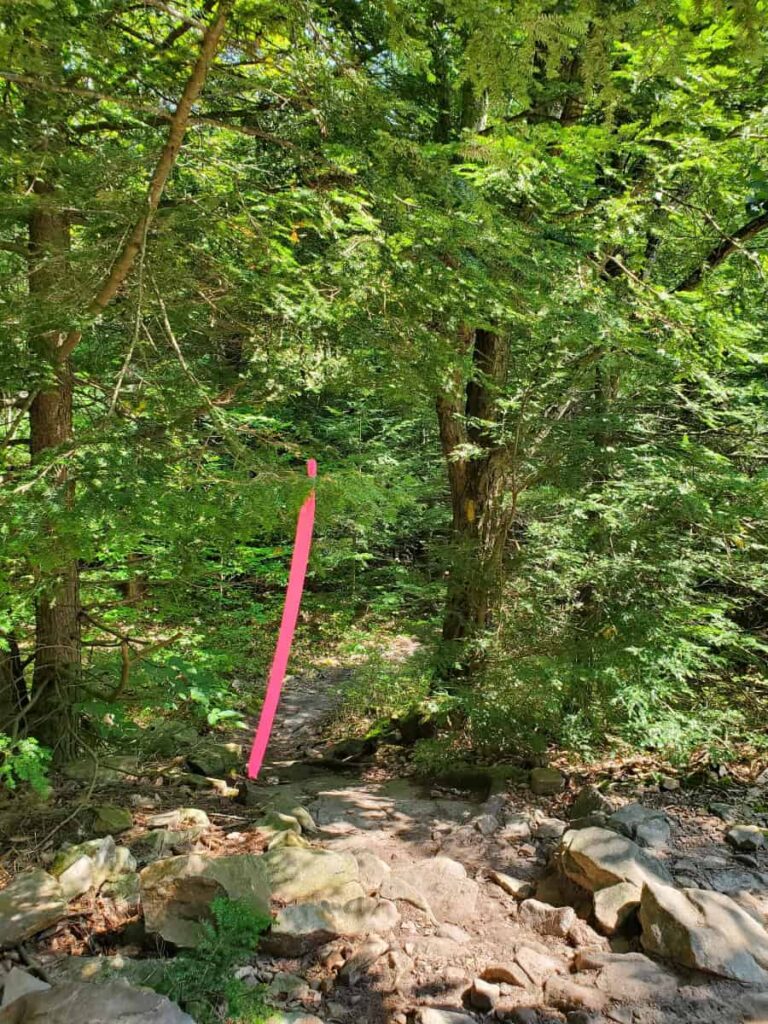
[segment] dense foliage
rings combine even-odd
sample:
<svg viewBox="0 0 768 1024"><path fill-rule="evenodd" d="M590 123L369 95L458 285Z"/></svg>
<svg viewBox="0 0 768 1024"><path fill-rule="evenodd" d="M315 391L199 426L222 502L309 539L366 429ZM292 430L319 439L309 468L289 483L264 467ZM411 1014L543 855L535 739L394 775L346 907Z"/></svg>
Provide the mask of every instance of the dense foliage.
<svg viewBox="0 0 768 1024"><path fill-rule="evenodd" d="M768 220L766 5L760 0L529 0L396 3L253 0L173 4L112 0L16 0L0 9L3 202L0 215L0 377L4 426L0 502L0 778L40 781L39 750L66 757L84 743L131 737L158 713L184 715L208 730L255 706L279 611L295 511L307 489L302 458L319 458L318 533L299 643L343 653L369 651L389 632L416 634L424 649L413 664L396 669L372 662L354 707L373 721L424 701L448 731L420 751L427 761L459 747L489 759L563 744L585 750L626 741L682 757L700 746L726 751L764 741L768 695L766 247Z"/></svg>

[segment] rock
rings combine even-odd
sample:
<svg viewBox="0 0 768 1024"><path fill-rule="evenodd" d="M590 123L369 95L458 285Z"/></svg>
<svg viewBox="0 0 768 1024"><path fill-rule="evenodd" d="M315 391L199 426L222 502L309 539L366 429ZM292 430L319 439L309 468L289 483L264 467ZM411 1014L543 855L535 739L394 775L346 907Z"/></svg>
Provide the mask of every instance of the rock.
<svg viewBox="0 0 768 1024"><path fill-rule="evenodd" d="M222 779L232 771L241 767L243 762L243 751L240 744L205 741L196 747L187 758L187 764L194 771L205 777L214 777Z"/></svg>
<svg viewBox="0 0 768 1024"><path fill-rule="evenodd" d="M541 767L531 770L529 784L533 793L539 795L553 795L558 793L564 788L565 782L565 778L558 770L547 767Z"/></svg>
<svg viewBox="0 0 768 1024"><path fill-rule="evenodd" d="M342 902L363 893L358 881L359 874L357 862L350 853L337 853L325 850L281 847L264 854L261 859L275 899L286 902L311 899L315 897Z"/></svg>
<svg viewBox="0 0 768 1024"><path fill-rule="evenodd" d="M96 787L107 783L118 782L123 783L128 778L137 778L142 774L137 755L111 755L106 757L100 757L97 765L92 757L87 757L71 762L64 767L63 774L67 779L89 783L94 779L94 768Z"/></svg>
<svg viewBox="0 0 768 1024"><path fill-rule="evenodd" d="M598 926L605 935L614 935L633 914L640 905L641 889L632 883L628 882L622 882L597 891L594 895L594 915Z"/></svg>
<svg viewBox="0 0 768 1024"><path fill-rule="evenodd" d="M194 1024L193 1019L167 998L145 989L135 988L118 981L104 984L88 983L69 983L25 995L0 1011L0 1024L89 1024Z"/></svg>
<svg viewBox="0 0 768 1024"><path fill-rule="evenodd" d="M499 822L496 816L491 814L482 814L474 822L475 829L482 835L489 836L496 832L499 828Z"/></svg>
<svg viewBox="0 0 768 1024"><path fill-rule="evenodd" d="M598 949L604 948L607 944L606 939L600 935L589 925L584 921L578 918L569 930L567 938L570 944L575 947L592 947Z"/></svg>
<svg viewBox="0 0 768 1024"><path fill-rule="evenodd" d="M578 915L586 918L592 913L592 898L588 891L577 885L562 872L552 871L540 877L536 883L535 898L541 902L557 907L569 906L573 907Z"/></svg>
<svg viewBox="0 0 768 1024"><path fill-rule="evenodd" d="M297 833L301 833L302 829L298 819L292 815L274 810L268 813L260 824L277 832L289 830Z"/></svg>
<svg viewBox="0 0 768 1024"><path fill-rule="evenodd" d="M303 1012L296 1012L286 1013L281 1012L271 1015L265 1020L263 1020L263 1024L323 1024L323 1022L316 1016Z"/></svg>
<svg viewBox="0 0 768 1024"><path fill-rule="evenodd" d="M568 974L568 969L567 965L553 957L528 947L524 946L516 951L516 961L533 983L541 986L552 974L557 973Z"/></svg>
<svg viewBox="0 0 768 1024"><path fill-rule="evenodd" d="M610 830L593 827L577 831L571 830L564 835L559 848L560 862L566 875L581 887L593 892L619 882L631 882L640 888L646 881L671 884L671 875L661 863L639 847L631 840Z"/></svg>
<svg viewBox="0 0 768 1024"><path fill-rule="evenodd" d="M576 914L572 907L554 907L534 899L527 899L520 904L519 923L544 935L552 935L560 937L565 937L576 920Z"/></svg>
<svg viewBox="0 0 768 1024"><path fill-rule="evenodd" d="M471 942L471 937L468 932L458 926L448 923L444 923L439 926L436 933L438 937L447 939L454 942L464 945Z"/></svg>
<svg viewBox="0 0 768 1024"><path fill-rule="evenodd" d="M278 972L273 977L266 990L265 996L269 1002L275 1001L284 1002L291 1000L302 1000L310 991L309 985L305 979L299 976L285 972Z"/></svg>
<svg viewBox="0 0 768 1024"><path fill-rule="evenodd" d="M730 829L726 835L726 840L734 847L739 850L748 851L754 851L760 849L766 845L765 835L759 827L752 825L739 825Z"/></svg>
<svg viewBox="0 0 768 1024"><path fill-rule="evenodd" d="M128 810L114 805L97 805L94 809L95 815L92 825L92 831L98 836L114 835L130 829L133 825L132 815Z"/></svg>
<svg viewBox="0 0 768 1024"><path fill-rule="evenodd" d="M108 880L113 880L136 869L136 861L127 847L117 847L112 836L106 836L100 839L92 840L73 846L65 846L56 854L50 868L50 873L59 880L67 899L71 899L93 888L97 890Z"/></svg>
<svg viewBox="0 0 768 1024"><path fill-rule="evenodd" d="M570 813L571 819L583 818L597 811L608 815L616 809L613 801L609 798L595 785L587 785L580 790L571 806Z"/></svg>
<svg viewBox="0 0 768 1024"><path fill-rule="evenodd" d="M747 996L741 1006L741 1011L743 1018L743 1024L768 1024L768 992L764 992Z"/></svg>
<svg viewBox="0 0 768 1024"><path fill-rule="evenodd" d="M391 867L378 857L368 851L362 851L354 855L358 865L359 880L365 895L377 894L383 881L391 874Z"/></svg>
<svg viewBox="0 0 768 1024"><path fill-rule="evenodd" d="M500 996L500 990L498 986L480 978L476 978L473 982L468 995L470 1005L474 1008L483 1012L490 1012L494 1007Z"/></svg>
<svg viewBox="0 0 768 1024"><path fill-rule="evenodd" d="M423 895L407 880L398 873L391 873L382 883L379 892L382 898L394 901L402 900L426 913L432 920L436 920L429 904Z"/></svg>
<svg viewBox="0 0 768 1024"><path fill-rule="evenodd" d="M14 946L60 920L66 913L67 899L59 882L51 875L40 869L32 869L17 876L0 894L0 948Z"/></svg>
<svg viewBox="0 0 768 1024"><path fill-rule="evenodd" d="M147 826L151 829L176 829L188 826L199 826L205 828L210 827L210 820L205 812L196 808L178 808L154 815L148 819Z"/></svg>
<svg viewBox="0 0 768 1024"><path fill-rule="evenodd" d="M608 1000L606 994L585 984L581 984L571 979L554 975L547 979L544 990L545 997L549 1003L562 1010L569 1010L575 1008L598 1012L602 1010Z"/></svg>
<svg viewBox="0 0 768 1024"><path fill-rule="evenodd" d="M275 833L269 841L267 845L267 850L273 850L279 847L290 847L308 849L311 847L310 842L303 836L291 830L283 830Z"/></svg>
<svg viewBox="0 0 768 1024"><path fill-rule="evenodd" d="M474 919L479 892L479 886L475 881L467 877L466 869L458 862L446 857L434 857L416 862L413 867L413 882L427 902L433 913L438 919L461 925Z"/></svg>
<svg viewBox="0 0 768 1024"><path fill-rule="evenodd" d="M559 840L568 828L567 823L557 818L544 818L535 828L533 834L534 839L541 841L548 841Z"/></svg>
<svg viewBox="0 0 768 1024"><path fill-rule="evenodd" d="M523 969L516 963L513 962L507 965L495 964L488 965L482 972L481 977L483 980L497 984L507 984L519 987L526 988L530 983L530 979Z"/></svg>
<svg viewBox="0 0 768 1024"><path fill-rule="evenodd" d="M375 935L367 938L344 965L339 973L339 978L347 985L354 986L367 969L383 955L389 951L389 943Z"/></svg>
<svg viewBox="0 0 768 1024"><path fill-rule="evenodd" d="M667 817L663 810L647 808L638 803L632 803L624 806L609 816L607 823L608 827L616 830L644 846L661 849L665 847L669 838L671 830Z"/></svg>
<svg viewBox="0 0 768 1024"><path fill-rule="evenodd" d="M262 942L263 947L279 955L290 956L303 955L312 949L340 936L354 936L372 933L387 933L399 923L400 916L395 905L391 902L370 897L363 897L349 901L343 905L323 901L316 903L303 903L286 907L279 911L269 934Z"/></svg>
<svg viewBox="0 0 768 1024"><path fill-rule="evenodd" d="M517 1007L512 1013L509 1019L516 1024L538 1024L539 1020L539 1016L536 1010L531 1007Z"/></svg>
<svg viewBox="0 0 768 1024"><path fill-rule="evenodd" d="M417 1011L417 1018L418 1024L476 1024L475 1019L464 1013L427 1007Z"/></svg>
<svg viewBox="0 0 768 1024"><path fill-rule="evenodd" d="M677 981L671 974L646 956L639 953L619 953L596 951L577 951L575 958L575 967L580 971L599 971L596 983L598 988L614 1000L635 1004L646 1002L663 1002L673 999L677 991Z"/></svg>
<svg viewBox="0 0 768 1024"><path fill-rule="evenodd" d="M660 785L662 790L668 792L673 792L681 790L681 783L679 779L671 776L662 776L660 780Z"/></svg>
<svg viewBox="0 0 768 1024"><path fill-rule="evenodd" d="M709 804L709 809L712 814L729 824L735 824L737 819L735 810L732 806L722 802L714 801Z"/></svg>
<svg viewBox="0 0 768 1024"><path fill-rule="evenodd" d="M531 837L531 830L530 825L526 817L520 814L515 814L507 817L500 838L509 843L525 842Z"/></svg>
<svg viewBox="0 0 768 1024"><path fill-rule="evenodd" d="M508 875L495 871L489 871L488 878L493 882L500 887L503 891L519 900L523 900L527 899L533 895L535 886L529 881L515 878Z"/></svg>
<svg viewBox="0 0 768 1024"><path fill-rule="evenodd" d="M173 831L165 829L156 829L142 836L137 842L133 843L131 848L138 860L144 864L175 855L194 852L196 845L206 829L200 825L195 827Z"/></svg>
<svg viewBox="0 0 768 1024"><path fill-rule="evenodd" d="M685 966L750 984L768 984L768 933L732 899L724 894L698 889L678 890L670 886L650 883L643 887L640 911L643 949Z"/></svg>
<svg viewBox="0 0 768 1024"><path fill-rule="evenodd" d="M195 854L157 861L140 872L141 898L147 930L159 934L168 941L180 946L196 946L203 935L202 922L211 918L210 904L216 898L222 896L242 902L253 909L269 917L270 887L262 856L239 855L216 858Z"/></svg>
<svg viewBox="0 0 768 1024"><path fill-rule="evenodd" d="M43 981L23 970L14 966L6 976L4 982L1 1007L5 1007L21 997L33 992L48 990L51 985Z"/></svg>

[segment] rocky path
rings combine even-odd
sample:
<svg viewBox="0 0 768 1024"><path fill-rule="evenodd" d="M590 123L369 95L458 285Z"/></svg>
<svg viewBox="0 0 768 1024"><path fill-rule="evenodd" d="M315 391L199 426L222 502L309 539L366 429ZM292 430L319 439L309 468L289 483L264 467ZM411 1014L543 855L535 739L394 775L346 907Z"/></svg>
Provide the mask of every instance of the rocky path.
<svg viewBox="0 0 768 1024"><path fill-rule="evenodd" d="M119 961L133 982L154 966L163 941L194 946L211 899L218 891L273 910L272 932L236 976L268 985L277 1024L466 1024L504 1020L525 1024L707 1024L768 1022L768 861L764 833L768 778L747 789L719 794L656 786L638 793L637 786L586 787L552 769L491 773L483 797L421 786L403 773L372 761L344 766L324 755L326 724L345 673L336 670L289 679L265 768L257 784L205 778L228 751L209 748L156 779L122 773L121 806L98 810L107 836L42 857L40 864L0 893L0 948L32 940L43 971L55 988L18 999L0 1013L0 1024L100 1022L103 1018L50 1009L66 981L77 984ZM142 1024L189 1024L191 1018L165 1005L143 1010ZM0 966L0 982L13 969L17 980L21 954L8 953ZM109 1019L134 1022L129 1011Z"/></svg>

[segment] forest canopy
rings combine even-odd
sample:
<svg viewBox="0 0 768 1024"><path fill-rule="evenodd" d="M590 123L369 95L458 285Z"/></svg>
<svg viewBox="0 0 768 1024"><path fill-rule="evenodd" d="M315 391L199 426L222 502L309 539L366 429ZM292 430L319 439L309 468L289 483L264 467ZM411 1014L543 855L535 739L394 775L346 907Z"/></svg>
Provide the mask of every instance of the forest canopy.
<svg viewBox="0 0 768 1024"><path fill-rule="evenodd" d="M415 712L429 722L414 755L427 768L458 756L489 761L533 756L553 746L585 754L629 745L683 761L702 749L721 759L766 745L768 625L768 294L768 5L762 0L389 0L177 0L8 0L0 6L0 278L0 779L42 784L48 764L106 744L135 743L148 724L174 715L211 730L258 707L281 606L296 512L307 492L304 458L318 458L318 522L294 666L320 653L362 661L361 682L347 697L357 730ZM418 654L399 665L376 658L388 636L415 637Z"/></svg>

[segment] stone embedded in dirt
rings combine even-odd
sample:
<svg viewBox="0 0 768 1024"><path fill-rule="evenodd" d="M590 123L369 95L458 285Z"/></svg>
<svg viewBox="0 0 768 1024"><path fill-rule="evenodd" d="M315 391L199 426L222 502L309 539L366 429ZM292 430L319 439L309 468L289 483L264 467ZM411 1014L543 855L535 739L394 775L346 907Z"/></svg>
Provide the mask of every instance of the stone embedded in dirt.
<svg viewBox="0 0 768 1024"><path fill-rule="evenodd" d="M193 852L200 838L204 835L206 830L202 825L178 830L156 829L142 836L135 842L131 844L131 849L140 863L145 864L174 855L178 855Z"/></svg>
<svg viewBox="0 0 768 1024"><path fill-rule="evenodd" d="M568 824L560 819L548 817L541 820L534 830L533 836L536 840L543 841L548 841L559 840L568 829Z"/></svg>
<svg viewBox="0 0 768 1024"><path fill-rule="evenodd" d="M354 986L367 969L371 966L382 956L389 951L389 943L380 937L375 935L368 937L344 965L339 973L339 979L348 986Z"/></svg>
<svg viewBox="0 0 768 1024"><path fill-rule="evenodd" d="M729 824L735 824L737 820L735 809L730 805L723 802L714 801L709 804L709 809L712 814Z"/></svg>
<svg viewBox="0 0 768 1024"><path fill-rule="evenodd" d="M93 888L97 890L108 880L115 880L122 875L133 872L136 868L136 861L127 847L117 847L112 836L106 836L100 839L91 840L74 846L64 846L56 855L50 867L50 873L59 880L67 900L71 899Z"/></svg>
<svg viewBox="0 0 768 1024"><path fill-rule="evenodd" d="M267 845L267 850L273 850L279 847L291 847L307 849L311 848L310 842L303 836L292 830L283 830L275 833L269 841Z"/></svg>
<svg viewBox="0 0 768 1024"><path fill-rule="evenodd" d="M437 929L436 933L439 938L443 938L453 942L465 944L471 941L471 937L468 932L458 926L448 923L443 923Z"/></svg>
<svg viewBox="0 0 768 1024"><path fill-rule="evenodd" d="M575 947L590 947L596 949L601 949L607 947L607 940L584 921L578 918L569 930L567 938L570 944Z"/></svg>
<svg viewBox="0 0 768 1024"><path fill-rule="evenodd" d="M498 984L506 984L518 987L527 988L530 983L530 979L523 969L515 961L505 965L499 964L490 964L482 971L481 976L482 980Z"/></svg>
<svg viewBox="0 0 768 1024"><path fill-rule="evenodd" d="M167 998L145 989L135 988L119 981L104 984L70 983L55 986L47 990L30 993L12 1003L0 1012L0 1024L89 1024L194 1024L193 1019Z"/></svg>
<svg viewBox="0 0 768 1024"><path fill-rule="evenodd" d="M151 829L178 829L187 826L198 826L206 828L210 826L210 820L205 812L196 808L178 808L154 815L148 819L147 826Z"/></svg>
<svg viewBox="0 0 768 1024"><path fill-rule="evenodd" d="M436 920L429 904L425 897L416 889L412 883L397 872L393 872L383 880L379 890L380 897L394 901L403 901L426 913L432 920ZM413 877L413 873L409 872L410 877Z"/></svg>
<svg viewBox="0 0 768 1024"><path fill-rule="evenodd" d="M544 992L547 1002L562 1010L581 1009L600 1013L608 1000L606 994L587 984L583 984L569 978L552 975L545 983Z"/></svg>
<svg viewBox="0 0 768 1024"><path fill-rule="evenodd" d="M640 905L641 889L632 883L628 882L622 882L597 891L594 895L594 915L598 926L605 935L614 935L629 920Z"/></svg>
<svg viewBox="0 0 768 1024"><path fill-rule="evenodd" d="M114 835L130 829L133 825L133 819L129 810L113 805L98 805L94 807L95 816L91 827L94 834L98 836Z"/></svg>
<svg viewBox="0 0 768 1024"><path fill-rule="evenodd" d="M264 948L279 955L290 956L299 956L337 937L389 932L399 923L400 916L394 903L365 896L341 905L323 901L316 903L302 903L286 907L279 911L269 934L262 942Z"/></svg>
<svg viewBox="0 0 768 1024"><path fill-rule="evenodd" d="M431 1007L426 1007L417 1011L417 1019L418 1024L476 1024L475 1018L461 1012L439 1009Z"/></svg>
<svg viewBox="0 0 768 1024"><path fill-rule="evenodd" d="M524 900L533 896L535 886L529 881L515 878L497 871L489 871L488 878L502 889L506 893L513 896L518 900Z"/></svg>
<svg viewBox="0 0 768 1024"><path fill-rule="evenodd" d="M645 1002L665 1002L674 998L678 987L676 978L644 954L636 953L623 953L581 950L576 953L574 964L578 971L598 971L596 983L598 988L614 1000L635 1004Z"/></svg>
<svg viewBox="0 0 768 1024"><path fill-rule="evenodd" d="M542 985L548 977L555 973L568 974L568 966L560 960L531 948L524 946L517 950L515 957L517 963L535 985Z"/></svg>
<svg viewBox="0 0 768 1024"><path fill-rule="evenodd" d="M565 778L561 772L549 767L539 767L533 769L530 774L529 784L533 793L539 795L553 795L561 792L565 785Z"/></svg>
<svg viewBox="0 0 768 1024"><path fill-rule="evenodd" d="M370 851L365 850L354 854L358 865L359 875L359 880L365 895L372 895L377 893L383 881L391 874L391 867Z"/></svg>
<svg viewBox="0 0 768 1024"><path fill-rule="evenodd" d="M768 984L768 932L733 900L724 894L698 889L678 890L670 886L647 883L643 888L640 912L643 947L649 952L674 961L682 965L750 984Z"/></svg>
<svg viewBox="0 0 768 1024"><path fill-rule="evenodd" d="M5 977L4 981L1 1007L4 1008L16 1000L32 992L39 991L44 991L50 988L50 984L39 979L26 971L14 966Z"/></svg>
<svg viewBox="0 0 768 1024"><path fill-rule="evenodd" d="M570 819L582 818L597 812L608 815L616 810L615 801L607 797L597 786L589 784L583 787L579 792L570 808Z"/></svg>
<svg viewBox="0 0 768 1024"><path fill-rule="evenodd" d="M670 825L667 817L663 810L645 807L637 802L626 805L609 816L607 823L608 827L618 831L642 845L656 849L663 849L667 844L671 831Z"/></svg>
<svg viewBox="0 0 768 1024"><path fill-rule="evenodd" d="M646 881L671 884L671 876L664 865L629 839L608 829L588 828L581 830L571 830L564 835L559 848L560 863L565 874L579 886L593 892L619 882L630 882L641 887Z"/></svg>
<svg viewBox="0 0 768 1024"><path fill-rule="evenodd" d="M496 832L500 826L498 818L492 814L483 814L474 820L474 827L482 836L489 836Z"/></svg>
<svg viewBox="0 0 768 1024"><path fill-rule="evenodd" d="M203 776L210 777L223 778L228 775L230 771L240 768L243 762L243 750L241 744L229 742L224 743L220 742L202 741L187 758L187 763L190 768Z"/></svg>
<svg viewBox="0 0 768 1024"><path fill-rule="evenodd" d="M99 786L103 784L115 782L124 783L128 778L141 776L141 770L137 755L112 755L100 758L97 764L92 757L87 757L70 762L63 769L63 774L67 779L89 783L95 778L95 785Z"/></svg>
<svg viewBox="0 0 768 1024"><path fill-rule="evenodd" d="M290 831L301 834L302 828L298 820L295 816L276 810L271 810L259 824L262 827L273 830L277 832L286 831Z"/></svg>
<svg viewBox="0 0 768 1024"><path fill-rule="evenodd" d="M141 898L146 928L179 946L192 947L197 945L203 936L202 922L210 919L212 901L219 896L239 901L268 917L270 896L270 885L263 857L251 855L238 855L216 858L195 853L154 862L140 872Z"/></svg>
<svg viewBox="0 0 768 1024"><path fill-rule="evenodd" d="M576 914L572 907L554 907L534 899L527 899L520 904L519 920L522 925L542 934L562 937L566 937L570 929L577 919Z"/></svg>
<svg viewBox="0 0 768 1024"><path fill-rule="evenodd" d="M351 897L363 894L358 881L359 871L356 859L350 853L338 853L325 850L281 847L264 854L261 858L275 899L288 902L317 898L347 902Z"/></svg>
<svg viewBox="0 0 768 1024"><path fill-rule="evenodd" d="M754 825L739 825L730 829L725 836L730 845L739 850L748 851L754 851L760 849L766 845L766 840L762 829Z"/></svg>
<svg viewBox="0 0 768 1024"><path fill-rule="evenodd" d="M493 1010L495 1005L499 998L500 992L499 986L491 983L480 978L476 978L473 982L468 994L469 1004L474 1008L483 1012L489 1012Z"/></svg>
<svg viewBox="0 0 768 1024"><path fill-rule="evenodd" d="M515 814L507 816L503 828L498 837L506 842L513 843L524 842L531 838L531 828L528 820L523 814Z"/></svg>
<svg viewBox="0 0 768 1024"><path fill-rule="evenodd" d="M265 995L268 1002L276 1001L284 1003L290 1000L302 1000L310 991L310 986L304 978L287 972L277 972L272 979L267 987Z"/></svg>
<svg viewBox="0 0 768 1024"><path fill-rule="evenodd" d="M467 877L466 869L458 862L446 857L437 856L415 862L412 869L412 877L437 919L460 925L474 920L479 892L479 886L475 881Z"/></svg>
<svg viewBox="0 0 768 1024"><path fill-rule="evenodd" d="M0 894L0 948L14 946L65 917L67 906L67 899L59 882L51 875L40 869L32 869L17 876Z"/></svg>

